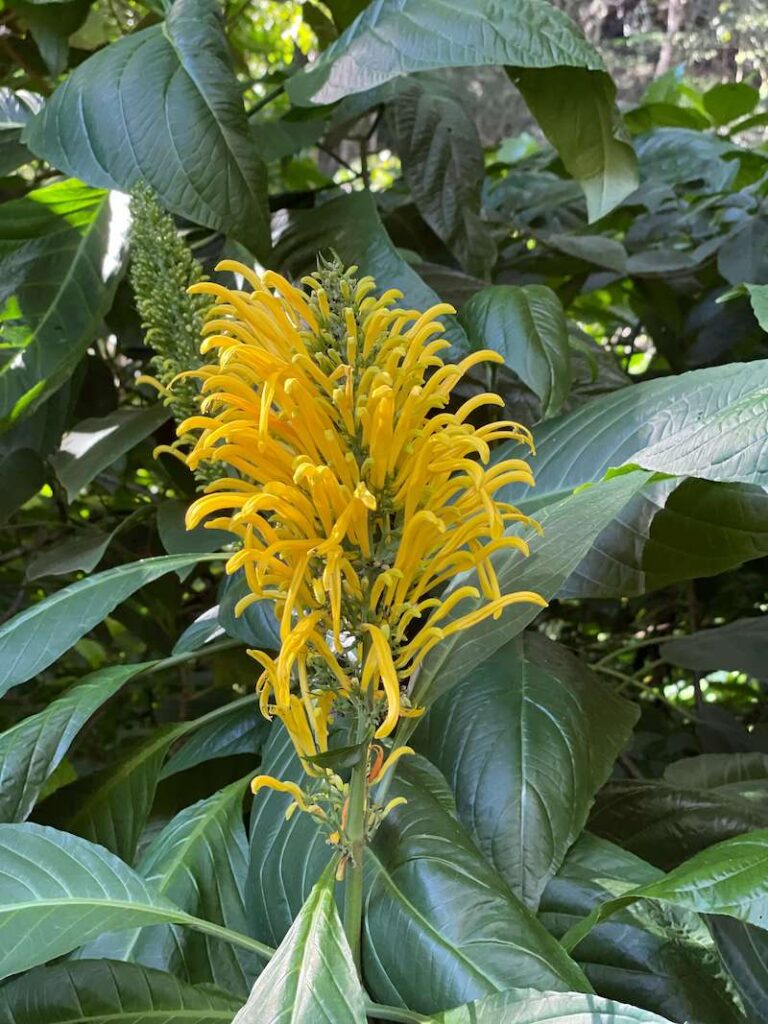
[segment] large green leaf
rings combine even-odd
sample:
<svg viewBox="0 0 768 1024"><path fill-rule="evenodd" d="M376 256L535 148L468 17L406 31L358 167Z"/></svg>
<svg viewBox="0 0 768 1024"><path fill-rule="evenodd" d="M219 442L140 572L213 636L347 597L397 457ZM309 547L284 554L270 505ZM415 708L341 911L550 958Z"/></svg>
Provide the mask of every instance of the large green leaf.
<svg viewBox="0 0 768 1024"><path fill-rule="evenodd" d="M763 1024L768 1017L768 933L763 929L726 917L712 916L709 922L719 951L728 972L735 983L742 999L748 1024Z"/></svg>
<svg viewBox="0 0 768 1024"><path fill-rule="evenodd" d="M91 674L39 712L23 720L0 735L0 820L7 822L23 821L33 808L46 782L61 762L85 722L131 678L152 663L106 667Z"/></svg>
<svg viewBox="0 0 768 1024"><path fill-rule="evenodd" d="M683 580L717 575L746 561L768 555L768 493L757 485L716 483L705 480L687 479L682 482L672 479L650 482L626 506L600 537L561 591L562 597L606 597L633 596Z"/></svg>
<svg viewBox="0 0 768 1024"><path fill-rule="evenodd" d="M68 77L25 130L23 139L32 151L60 169L100 187L129 191L139 180L148 183L172 212L232 236L262 255L270 248L265 169L248 128L239 86L231 68L226 40L218 9L211 0L176 0L164 23L127 35L94 54Z"/></svg>
<svg viewBox="0 0 768 1024"><path fill-rule="evenodd" d="M38 968L0 988L0 1024L146 1024L153 1019L168 1024L230 1024L239 1002L227 994L207 988L195 988L166 973L133 964L102 960L86 961L61 962L53 966Z"/></svg>
<svg viewBox="0 0 768 1024"><path fill-rule="evenodd" d="M490 348L503 355L505 363L541 400L544 418L558 412L570 392L571 370L567 325L560 301L552 290L542 285L527 285L523 286L495 285L476 293L462 309L460 317L474 349Z"/></svg>
<svg viewBox="0 0 768 1024"><path fill-rule="evenodd" d="M248 932L244 909L243 892L247 861L247 841L243 825L242 806L247 779L243 779L179 812L158 835L144 853L136 869L153 889L187 912L242 933ZM102 936L79 953L84 958L102 958L134 962L170 971L188 983L214 983L229 993L246 995L261 966L258 957L218 940L172 924Z"/></svg>
<svg viewBox="0 0 768 1024"><path fill-rule="evenodd" d="M407 796L410 804L388 817L367 854L366 932L364 938L364 976L371 992L383 1002L403 1004L429 1012L519 981L553 987L584 987L584 978L480 854L465 831L446 807L444 793L418 768L401 764L395 791ZM328 864L331 854L324 835L307 814L284 819L289 797L262 790L254 801L251 834L251 860L246 892L248 918L260 939L276 944L285 935L313 884ZM278 726L265 747L261 771L279 778L309 786L285 731ZM427 978L411 968L419 961L431 964Z"/></svg>
<svg viewBox="0 0 768 1024"><path fill-rule="evenodd" d="M40 602L32 605L0 627L0 642L5 656L0 670L0 696L12 687L29 679L52 663L123 601L141 588L166 573L184 568L202 560L216 559L223 556L193 554L145 559L93 575L66 587Z"/></svg>
<svg viewBox="0 0 768 1024"><path fill-rule="evenodd" d="M68 537L50 547L42 549L31 556L27 564L26 578L31 581L48 576L66 575L80 571L88 573L95 569L105 554L115 531L111 533L103 533L97 529L87 527L72 537Z"/></svg>
<svg viewBox="0 0 768 1024"><path fill-rule="evenodd" d="M409 73L449 67L506 66L545 133L556 146L569 173L576 176L586 191L590 218L596 220L634 190L638 181L632 148L621 138L614 101L615 91L596 51L588 44L569 17L542 0L523 0L500 7L489 0L386 0L369 6L311 67L289 79L287 89L295 104L329 103L372 88ZM563 104L562 96L569 96L569 104Z"/></svg>
<svg viewBox="0 0 768 1024"><path fill-rule="evenodd" d="M433 73L405 78L396 83L386 107L388 127L396 150L402 162L404 176L416 204L424 219L469 273L486 278L496 259L496 247L487 227L480 218L481 193L484 177L483 152L476 127L455 89L441 76Z"/></svg>
<svg viewBox="0 0 768 1024"><path fill-rule="evenodd" d="M124 263L129 216L127 197L86 187L75 181L63 181L29 193L23 198L4 203L0 212L0 302L4 305L1 337L5 353L0 375L0 426L8 427L39 404L64 382L93 342L105 313L109 309Z"/></svg>
<svg viewBox="0 0 768 1024"><path fill-rule="evenodd" d="M70 502L100 473L150 435L170 417L170 410L159 402L150 406L121 408L103 417L87 419L79 423L64 435L60 449L52 461L60 482L65 489ZM205 550L210 551L216 545L212 545Z"/></svg>
<svg viewBox="0 0 768 1024"><path fill-rule="evenodd" d="M641 886L620 897L608 901L599 906L583 921L573 927L562 940L566 949L573 949L596 924L639 899L657 900L700 913L725 915L764 928L768 928L768 828L728 839L704 850L656 881Z"/></svg>
<svg viewBox="0 0 768 1024"><path fill-rule="evenodd" d="M39 492L46 481L46 471L44 462L36 451L22 447L0 458L0 523L5 523L14 513Z"/></svg>
<svg viewBox="0 0 768 1024"><path fill-rule="evenodd" d="M366 1018L364 995L334 901L334 873L326 872L325 876L315 885L290 930L265 969L257 980L246 1003L234 1019L233 1024L365 1024Z"/></svg>
<svg viewBox="0 0 768 1024"><path fill-rule="evenodd" d="M493 864L519 898L535 910L543 890L583 828L596 791L608 778L616 757L627 743L638 713L635 707L602 686L596 676L566 649L532 632L504 646L475 669L465 681L434 705L415 735L416 747L444 772L454 790L459 815L485 857Z"/></svg>
<svg viewBox="0 0 768 1024"><path fill-rule="evenodd" d="M161 769L171 743L188 729L192 722L162 727L129 751L124 751L117 762L73 785L64 798L57 796L46 821L100 845L114 853L128 863L134 862L137 846L151 809Z"/></svg>
<svg viewBox="0 0 768 1024"><path fill-rule="evenodd" d="M649 901L639 901L602 923L573 951L598 994L668 1016L673 1021L695 1020L701 1024L738 1024L741 1018L721 974L717 954L707 928L696 914ZM557 939L598 905L635 887L662 878L664 873L616 845L585 833L569 852L557 875L551 880L541 899L539 917Z"/></svg>
<svg viewBox="0 0 768 1024"><path fill-rule="evenodd" d="M392 790L409 802L393 811L383 823L368 854L363 955L365 978L371 993L382 1002L394 1002L427 1013L516 985L529 984L541 989L588 989L583 975L481 855L462 826L449 814L438 794L423 787L421 774L402 762ZM415 964L429 964L429 971L414 970Z"/></svg>
<svg viewBox="0 0 768 1024"><path fill-rule="evenodd" d="M26 823L0 825L0 977L5 978L67 953L102 933L162 923L183 923L207 933L226 938L265 956L268 950L253 940L187 914L156 892L125 864L111 853L80 838L47 827Z"/></svg>
<svg viewBox="0 0 768 1024"><path fill-rule="evenodd" d="M496 559L496 571L502 593L517 591L535 591L547 599L553 598L589 550L594 540L619 512L648 478L643 473L629 473L569 496L546 508L538 517L544 532L541 538L532 529L526 532L532 554L524 560L517 552ZM441 694L469 675L472 669L521 632L538 613L538 606L526 602L508 607L499 619L490 618L473 627L451 635L433 648L422 664L414 690L414 701L420 705L431 703ZM450 586L464 585L470 576L462 574ZM472 601L461 603L462 614L470 609Z"/></svg>
<svg viewBox="0 0 768 1024"><path fill-rule="evenodd" d="M476 1002L447 1011L434 1018L433 1024L556 1024L646 1024L670 1024L667 1018L617 1002L579 993L558 993L542 992L531 989L519 989L484 998Z"/></svg>
<svg viewBox="0 0 768 1024"><path fill-rule="evenodd" d="M359 266L361 274L375 276L380 293L394 287L403 292L405 306L425 310L441 301L436 294L402 258L392 244L381 222L373 196L366 190L337 198L313 210L293 210L273 255L276 261L290 276L297 277L316 269L317 254L331 246L345 264ZM465 352L468 346L465 333L453 317L443 321L446 327L445 337L452 342L455 354Z"/></svg>
<svg viewBox="0 0 768 1024"><path fill-rule="evenodd" d="M596 398L573 412L541 425L536 431L537 454L532 461L536 479L536 491L513 485L506 493L512 501L525 496L527 508L545 504L587 482L600 480L609 468L635 463L673 475L702 477L709 480L763 484L768 478L761 456L768 444L760 427L766 412L765 378L768 368L768 360L744 364L734 363L641 383ZM496 459L512 453L516 446L506 445L497 449Z"/></svg>
<svg viewBox="0 0 768 1024"><path fill-rule="evenodd" d="M666 869L674 867L686 858L720 841L754 829L768 828L768 808L742 795L695 788L681 788L655 780L619 780L609 783L599 794L589 822L589 829L625 847L653 864Z"/></svg>
<svg viewBox="0 0 768 1024"><path fill-rule="evenodd" d="M681 637L665 644L662 653L665 659L673 664L701 671L720 669L741 671L758 678L768 678L768 616L736 620L721 627L696 632L686 637Z"/></svg>

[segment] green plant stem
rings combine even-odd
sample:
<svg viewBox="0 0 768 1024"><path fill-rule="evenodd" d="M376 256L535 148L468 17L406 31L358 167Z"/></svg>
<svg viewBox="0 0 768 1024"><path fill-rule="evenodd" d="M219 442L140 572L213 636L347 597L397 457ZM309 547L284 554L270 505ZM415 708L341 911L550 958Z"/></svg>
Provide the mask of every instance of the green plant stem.
<svg viewBox="0 0 768 1024"><path fill-rule="evenodd" d="M363 891L364 887L364 861L366 841L365 831L368 796L367 772L368 768L368 727L362 710L359 714L357 733L357 742L364 744L357 764L352 768L349 789L346 829L346 835L350 845L350 860L345 869L344 927L356 969L360 974Z"/></svg>
<svg viewBox="0 0 768 1024"><path fill-rule="evenodd" d="M250 118L272 102L284 92L284 86L280 85L268 93L258 101L254 105L248 112L247 115Z"/></svg>
<svg viewBox="0 0 768 1024"><path fill-rule="evenodd" d="M666 636L664 637L651 637L625 645L614 650L590 665L591 668L595 669L624 654L631 653L646 646L659 645L674 639L674 636Z"/></svg>
<svg viewBox="0 0 768 1024"><path fill-rule="evenodd" d="M401 1022L401 1024L430 1024L433 1019L413 1011L403 1008L377 1004L366 999L366 1015L384 1021Z"/></svg>

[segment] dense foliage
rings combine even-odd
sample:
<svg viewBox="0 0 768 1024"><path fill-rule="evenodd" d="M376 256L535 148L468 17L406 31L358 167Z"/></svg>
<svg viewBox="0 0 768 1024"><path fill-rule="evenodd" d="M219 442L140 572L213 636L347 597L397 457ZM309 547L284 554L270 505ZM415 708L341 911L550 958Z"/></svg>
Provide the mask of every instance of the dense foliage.
<svg viewBox="0 0 768 1024"><path fill-rule="evenodd" d="M768 629L768 208L767 117L756 79L702 84L672 66L632 102L621 102L597 51L563 12L543 0L347 0L219 5L213 0L108 4L15 0L3 9L0 100L0 425L0 1024L139 1024L153 1018L177 1024L362 1024L366 1019L441 1024L530 1024L591 1019L602 1024L760 1024L768 1018ZM264 529L290 546L307 491L327 531L289 578L237 513L239 497L296 473L288 504L264 512ZM469 103L479 68L518 90L530 130L484 148ZM290 381L198 346L209 315L219 318L220 348L256 339L297 371ZM322 464L357 473L355 538ZM185 524L186 511L209 486L236 494L225 517L218 498ZM238 394L199 403L218 361ZM241 431L225 452L206 436L213 414ZM312 607L321 628L297 648L292 629ZM420 501L429 506L434 536L407 525ZM438 420L455 466L437 455ZM393 597L407 572L418 596ZM435 358L438 317L448 344ZM337 569L314 570L333 548Z"/></svg>

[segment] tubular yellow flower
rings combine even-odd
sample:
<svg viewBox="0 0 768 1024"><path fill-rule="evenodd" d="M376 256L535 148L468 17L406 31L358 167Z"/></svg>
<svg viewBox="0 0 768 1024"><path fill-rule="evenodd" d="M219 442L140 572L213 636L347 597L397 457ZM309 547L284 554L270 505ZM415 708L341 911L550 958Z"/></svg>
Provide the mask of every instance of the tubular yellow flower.
<svg viewBox="0 0 768 1024"><path fill-rule="evenodd" d="M389 737L402 716L416 714L404 694L410 676L437 642L518 602L545 603L536 593L502 594L491 556L506 547L527 555L527 545L508 528L532 522L510 505L495 501L496 492L511 482L534 483L527 462L514 458L490 465L491 444L508 439L533 449L530 433L518 423L499 419L475 428L469 418L504 404L496 394L477 394L450 411L455 386L477 363L502 361L495 351L474 352L457 364L445 363L439 353L447 347L439 317L456 312L444 302L425 312L395 307L400 294L393 290L376 299L373 280L331 267L304 279L306 293L271 271L260 277L248 268L226 260L219 268L240 273L252 291L202 281L189 290L215 299L201 346L212 361L193 373L201 380L200 412L180 425L179 434L196 437L187 464L220 465L222 474L188 510L187 523L230 529L241 545L227 563L227 572L244 571L250 590L237 612L256 600L274 600L280 625L281 647L275 658L249 651L264 669L258 683L263 713L281 718L309 774L322 775L311 759L327 751L329 730L350 704L366 709L372 738ZM440 589L460 571L475 569L478 586L462 586L440 597Z"/></svg>

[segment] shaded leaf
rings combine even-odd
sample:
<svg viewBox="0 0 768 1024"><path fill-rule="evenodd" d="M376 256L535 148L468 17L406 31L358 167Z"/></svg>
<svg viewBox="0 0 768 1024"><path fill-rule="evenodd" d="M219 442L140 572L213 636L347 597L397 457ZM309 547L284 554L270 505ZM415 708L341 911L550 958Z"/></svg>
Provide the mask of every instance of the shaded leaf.
<svg viewBox="0 0 768 1024"><path fill-rule="evenodd" d="M60 482L65 489L70 502L104 470L150 435L170 417L170 410L160 402L150 406L121 408L103 417L84 420L65 434L59 452L51 459ZM215 544L204 550L214 550Z"/></svg>
<svg viewBox="0 0 768 1024"><path fill-rule="evenodd" d="M20 143L21 130L27 122L42 106L43 98L37 94L23 89L15 90L3 85L0 89L0 175L6 175L30 159L28 149Z"/></svg>
<svg viewBox="0 0 768 1024"><path fill-rule="evenodd" d="M89 573L99 564L115 532L105 534L96 529L87 528L76 535L32 555L27 565L26 578L31 581L48 576L65 575L79 571Z"/></svg>
<svg viewBox="0 0 768 1024"><path fill-rule="evenodd" d="M269 599L251 603L239 616L234 613L238 601L251 592L243 571L241 570L224 578L219 591L218 622L227 635L257 649L277 650L280 646L279 621L275 613L275 602Z"/></svg>
<svg viewBox="0 0 768 1024"><path fill-rule="evenodd" d="M415 735L416 747L441 769L453 786L459 816L482 852L519 898L535 910L544 889L583 828L595 794L610 774L615 758L627 743L638 714L636 707L604 688L595 675L564 648L535 633L525 633L477 667L466 680L434 705Z"/></svg>
<svg viewBox="0 0 768 1024"><path fill-rule="evenodd" d="M720 627L699 631L685 637L676 638L663 646L662 654L665 660L682 667L703 671L719 669L744 672L757 678L768 678L768 616L739 619Z"/></svg>
<svg viewBox="0 0 768 1024"><path fill-rule="evenodd" d="M173 646L172 654L176 655L198 650L207 643L221 636L225 633L224 627L219 624L219 606L217 605L198 616L184 631Z"/></svg>
<svg viewBox="0 0 768 1024"><path fill-rule="evenodd" d="M23 141L37 154L65 172L101 187L128 191L142 179L156 191L163 205L176 214L230 235L262 255L270 249L265 170L250 133L217 7L208 0L176 0L163 23L124 36L87 59L67 78L25 130Z"/></svg>
<svg viewBox="0 0 768 1024"><path fill-rule="evenodd" d="M401 75L451 67L507 66L545 133L556 146L569 172L579 179L586 192L591 220L600 217L638 185L633 151L619 136L614 100L615 90L596 51L590 46L567 15L540 0L523 0L501 7L487 0L474 0L470 3L452 0L384 0L367 8L338 40L334 41L314 64L290 79L286 88L295 104L329 103L377 87ZM567 108L562 104L562 95L570 96Z"/></svg>
<svg viewBox="0 0 768 1024"><path fill-rule="evenodd" d="M218 716L206 724L195 729L192 734L167 762L160 774L163 779L216 758L226 757L236 754L258 754L269 730L269 724L260 711L255 696L243 698L231 704Z"/></svg>
<svg viewBox="0 0 768 1024"><path fill-rule="evenodd" d="M402 162L404 176L418 209L427 223L470 274L486 277L496 259L496 248L488 228L480 218L480 196L484 178L484 157L476 127L455 89L439 75L433 73L405 78L396 83L386 107L388 127L396 150Z"/></svg>
<svg viewBox="0 0 768 1024"><path fill-rule="evenodd" d="M768 1014L768 933L763 929L726 917L712 916L709 921L718 949L728 972L735 983L743 1002L748 1024L763 1024Z"/></svg>
<svg viewBox="0 0 768 1024"><path fill-rule="evenodd" d="M738 1024L741 1018L722 976L715 948L706 926L695 914L651 901L638 901L597 926L573 952L599 995L626 1002L681 1022L694 1020L702 1024ZM549 883L540 904L540 919L558 939L573 925L606 899L662 877L662 872L618 846L585 833L572 848L556 876Z"/></svg>
<svg viewBox="0 0 768 1024"><path fill-rule="evenodd" d="M680 760L666 766L663 779L670 785L685 788L712 789L746 795L753 793L761 797L768 784L768 755L757 751L740 753L705 754Z"/></svg>
<svg viewBox="0 0 768 1024"><path fill-rule="evenodd" d="M466 330L473 349L489 348L501 353L506 364L541 400L545 418L558 412L569 393L571 380L570 356L567 325L560 301L552 290L542 285L511 286L495 285L476 293L462 309L460 319Z"/></svg>
<svg viewBox="0 0 768 1024"><path fill-rule="evenodd" d="M5 360L0 371L0 425L7 427L29 413L67 379L94 339L104 314L109 309L124 263L129 216L127 197L89 188L75 181L64 181L33 191L23 198L4 203L0 212L0 301L6 305L0 336L5 346Z"/></svg>
<svg viewBox="0 0 768 1024"><path fill-rule="evenodd" d="M698 789L680 789L658 781L628 780L609 783L599 795L589 822L589 829L621 845L655 865L669 870L686 858L722 840L739 835L750 830L768 827L768 810L749 800L737 796Z"/></svg>
<svg viewBox="0 0 768 1024"><path fill-rule="evenodd" d="M215 559L220 556L180 555L145 559L87 577L30 606L0 627L0 641L5 655L0 672L0 696L12 687L31 678L52 663L123 601L142 587L163 575L203 560Z"/></svg>
<svg viewBox="0 0 768 1024"><path fill-rule="evenodd" d="M715 124L719 126L726 124L751 113L759 101L759 94L758 90L744 82L727 82L716 84L705 92L702 97L703 105Z"/></svg>
<svg viewBox="0 0 768 1024"><path fill-rule="evenodd" d="M46 481L45 464L38 453L28 448L22 448L11 452L0 460L0 523L6 522L14 513L39 492Z"/></svg>
<svg viewBox="0 0 768 1024"><path fill-rule="evenodd" d="M610 900L598 907L582 922L571 928L562 941L565 948L571 949L600 921L638 899L654 899L700 913L725 915L765 928L768 924L768 828L729 839L702 851L658 880L641 886L616 899Z"/></svg>
<svg viewBox="0 0 768 1024"><path fill-rule="evenodd" d="M111 666L92 673L36 714L27 717L0 735L0 821L23 821L33 808L45 784L62 761L71 744L87 720L131 678L148 667L151 663Z"/></svg>

